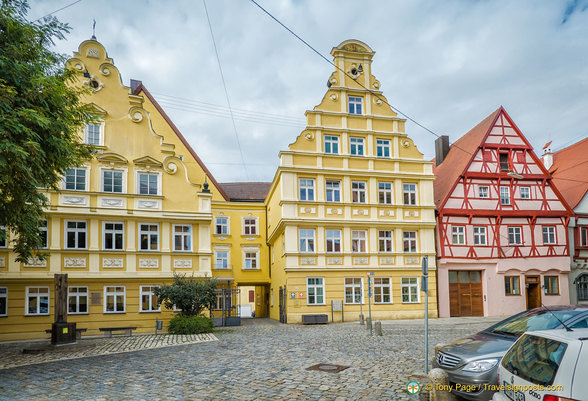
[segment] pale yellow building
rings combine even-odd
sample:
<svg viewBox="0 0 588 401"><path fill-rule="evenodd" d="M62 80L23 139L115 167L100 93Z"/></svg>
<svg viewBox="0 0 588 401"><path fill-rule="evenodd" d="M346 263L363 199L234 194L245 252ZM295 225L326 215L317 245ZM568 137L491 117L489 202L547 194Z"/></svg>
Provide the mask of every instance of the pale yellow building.
<svg viewBox="0 0 588 401"><path fill-rule="evenodd" d="M368 301L368 275L371 275L373 296L370 300L373 320L424 317L424 294L420 289L422 256L429 256L430 276L429 316L437 317L436 305L434 216L432 163L425 160L405 131L405 120L398 117L387 103L380 89L380 83L372 74L372 59L374 52L364 43L349 39L331 51L337 68L329 78L327 92L319 105L306 112L307 127L289 148L279 154L280 164L266 198L268 237L271 253L270 317L291 323L301 322L304 315L326 314L331 322L332 301L343 301L344 320L357 320L361 309L367 317ZM333 321L340 321L343 313L335 311Z"/></svg>

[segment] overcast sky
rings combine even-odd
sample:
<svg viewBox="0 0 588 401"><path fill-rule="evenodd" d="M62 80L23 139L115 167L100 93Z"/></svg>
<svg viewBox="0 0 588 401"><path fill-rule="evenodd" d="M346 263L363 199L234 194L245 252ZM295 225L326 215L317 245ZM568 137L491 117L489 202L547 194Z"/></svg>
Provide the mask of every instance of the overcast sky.
<svg viewBox="0 0 588 401"><path fill-rule="evenodd" d="M260 4L329 59L331 49L346 39L360 39L375 51L373 70L389 103L439 135L449 135L452 143L502 104L539 154L547 141L553 140L554 151L588 137L588 0L564 1L467 1L463 0L347 1L257 0ZM271 181L278 165L278 152L287 148L305 127L304 111L320 103L333 68L248 0L207 0L207 5L229 97L235 116L236 134L229 116L226 98L202 1L83 0L54 14L73 28L66 41L57 42L57 50L70 56L80 43L92 36L92 20L96 20L96 35L120 71L126 86L131 78L141 80L161 104L218 181ZM416 125L407 123L407 132L428 160L434 156L434 136ZM32 20L70 4L75 0L32 0L28 17ZM246 164L243 169L238 142Z"/></svg>

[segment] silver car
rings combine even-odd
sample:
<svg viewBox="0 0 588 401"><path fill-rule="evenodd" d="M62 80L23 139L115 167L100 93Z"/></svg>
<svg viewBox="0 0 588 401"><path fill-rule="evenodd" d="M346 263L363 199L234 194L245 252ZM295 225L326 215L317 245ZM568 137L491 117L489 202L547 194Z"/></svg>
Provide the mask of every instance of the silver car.
<svg viewBox="0 0 588 401"><path fill-rule="evenodd" d="M573 328L588 328L588 308L575 306L552 306L547 309L543 307L529 310L510 317L478 333L453 342L440 348L435 356L432 366L446 371L454 393L467 400L482 401L490 400L494 392L490 385L498 385L497 375L498 363L514 342L526 331L546 330L565 327L563 325Z"/></svg>

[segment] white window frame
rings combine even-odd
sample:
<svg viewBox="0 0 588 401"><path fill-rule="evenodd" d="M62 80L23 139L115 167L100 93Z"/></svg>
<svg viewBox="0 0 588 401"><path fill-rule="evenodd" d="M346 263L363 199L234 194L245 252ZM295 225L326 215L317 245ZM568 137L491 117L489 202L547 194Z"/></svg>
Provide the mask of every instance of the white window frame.
<svg viewBox="0 0 588 401"><path fill-rule="evenodd" d="M219 216L215 216L214 233L214 235L220 235L218 236L226 235L230 235L230 219L228 216L220 215ZM220 218L225 220L225 222L221 223L219 223ZM220 227L221 229L219 234L218 232L218 228Z"/></svg>
<svg viewBox="0 0 588 401"><path fill-rule="evenodd" d="M403 183L403 204L406 206L416 206L417 204L417 184L415 183Z"/></svg>
<svg viewBox="0 0 588 401"><path fill-rule="evenodd" d="M333 254L338 254L342 252L342 231L339 229L325 229L325 237L326 245L325 249L326 253ZM329 250L329 243L331 243L331 250ZM338 250L336 249L338 246Z"/></svg>
<svg viewBox="0 0 588 401"><path fill-rule="evenodd" d="M326 202L335 203L341 203L341 180L325 180L325 198Z"/></svg>
<svg viewBox="0 0 588 401"><path fill-rule="evenodd" d="M392 283L391 277L373 277L373 290L374 304L393 304ZM389 301L383 301L384 295L384 288L388 288L389 296ZM376 297L378 295L381 297L382 301L376 301ZM377 280L383 280L381 282L377 282ZM386 285L383 281L386 280L387 284Z"/></svg>
<svg viewBox="0 0 588 401"><path fill-rule="evenodd" d="M344 304L353 304L358 305L364 303L363 286L363 277L344 277ZM351 300L349 300L348 295L348 290L350 290ZM359 302L357 299L359 295Z"/></svg>
<svg viewBox="0 0 588 401"><path fill-rule="evenodd" d="M474 226L473 229L474 241L474 245L478 245L483 246L487 245L487 227L485 226Z"/></svg>
<svg viewBox="0 0 588 401"><path fill-rule="evenodd" d="M546 226L542 226L542 230L543 244L549 245L553 245L557 243L556 228L555 226L545 225ZM545 241L547 235L548 242Z"/></svg>
<svg viewBox="0 0 588 401"><path fill-rule="evenodd" d="M378 182L378 200L379 204L391 205L393 202L393 190L394 186L392 182ZM382 199L383 197L383 201L382 203Z"/></svg>
<svg viewBox="0 0 588 401"><path fill-rule="evenodd" d="M89 314L89 305L90 307L89 288L86 286L68 286L68 315L82 315ZM86 297L86 308L87 308L86 312L82 312L78 309L80 309L80 298ZM75 304L76 308L75 312L70 312L70 298L75 298L76 300ZM75 293L70 291L74 289L78 290Z"/></svg>
<svg viewBox="0 0 588 401"><path fill-rule="evenodd" d="M126 313L126 285L112 285L110 286L104 286L104 299L103 314L119 314ZM111 296L115 298L113 303L114 307L114 311L108 311L107 309L108 301L108 297L112 297ZM121 296L122 294L123 300L123 309L118 311L116 301L117 297ZM122 288L122 291L118 291L117 288ZM115 289L110 291L109 289Z"/></svg>
<svg viewBox="0 0 588 401"><path fill-rule="evenodd" d="M84 250L88 249L88 220L64 220L64 249L77 249ZM68 233L73 232L75 235L75 246L71 247L68 244ZM84 223L85 225L84 229L78 228L79 227L71 228L68 227L68 223ZM83 246L79 246L79 236L80 232L85 234L84 240L85 239Z"/></svg>
<svg viewBox="0 0 588 401"><path fill-rule="evenodd" d="M152 306L154 295L153 290L160 287L159 285L140 285L139 302L139 313L156 313L161 312L161 303L157 309L153 309L145 310L143 308L143 297L146 296L148 297L149 305Z"/></svg>
<svg viewBox="0 0 588 401"><path fill-rule="evenodd" d="M367 247L367 230L351 230L351 239L352 253L366 253L368 248Z"/></svg>
<svg viewBox="0 0 588 401"><path fill-rule="evenodd" d="M478 188L478 197L482 199L487 199L491 196L489 196L490 192L489 186L484 185L480 185Z"/></svg>
<svg viewBox="0 0 588 401"><path fill-rule="evenodd" d="M360 137L350 137L349 142L350 140L350 155L357 156L364 156L365 154L365 139Z"/></svg>
<svg viewBox="0 0 588 401"><path fill-rule="evenodd" d="M9 242L8 237L8 232L5 226L0 226L0 231L4 231L4 239L2 240L0 240L0 248L5 249L3 248L7 248Z"/></svg>
<svg viewBox="0 0 588 401"><path fill-rule="evenodd" d="M217 249L219 250L215 250L215 258L214 269L219 270L229 270L230 268L230 251L227 249ZM219 261L225 261L226 267L221 265L221 267L219 267ZM224 257L219 254L225 254Z"/></svg>
<svg viewBox="0 0 588 401"><path fill-rule="evenodd" d="M500 186L500 204L503 205L511 205L510 188L509 186Z"/></svg>
<svg viewBox="0 0 588 401"><path fill-rule="evenodd" d="M125 226L124 222L120 221L102 221L102 249L106 251L125 251ZM122 248L116 248L116 236L117 234L122 236ZM107 248L106 245L107 241L106 240L107 235L111 235L113 236L112 240L113 248ZM115 225L117 224L122 225L122 229L119 229L113 226L113 229L107 229L106 224L111 224Z"/></svg>
<svg viewBox="0 0 588 401"><path fill-rule="evenodd" d="M315 201L315 180L311 178L299 178L299 201Z"/></svg>
<svg viewBox="0 0 588 401"><path fill-rule="evenodd" d="M306 277L307 297L307 306L316 305L325 305L326 303L325 285L325 281L324 277ZM314 293L315 302L311 303L310 301L311 295L311 288ZM317 302L317 298L320 296L316 292L319 288L321 291L320 297L322 298L322 302ZM314 283L310 284L309 280L320 280L320 284Z"/></svg>
<svg viewBox="0 0 588 401"><path fill-rule="evenodd" d="M324 146L325 154L340 154L339 150L340 146L339 145L340 137L336 135L324 135Z"/></svg>
<svg viewBox="0 0 588 401"><path fill-rule="evenodd" d="M103 146L104 142L104 134L103 136L104 128L104 122L102 121L98 121L95 123L87 123L84 129L84 143L89 145L98 146ZM91 143L90 140L90 126L97 127L98 129L98 143Z"/></svg>
<svg viewBox="0 0 588 401"><path fill-rule="evenodd" d="M88 169L84 167L76 167L67 169L63 177L63 189L70 191L86 191L88 187ZM74 180L73 184L74 188L67 188L68 184L67 176L69 171L73 171ZM78 175L83 171L84 173L83 188L78 188L78 185L82 185L78 180Z"/></svg>
<svg viewBox="0 0 588 401"><path fill-rule="evenodd" d="M366 192L367 184L365 181L351 181L352 195L352 203L359 204L363 204L367 203L367 190Z"/></svg>
<svg viewBox="0 0 588 401"><path fill-rule="evenodd" d="M416 231L403 231L403 249L404 253L417 253L418 251L418 232ZM409 235L407 238L407 234L413 234L414 234L414 238L410 238L412 237ZM408 240L409 248L409 250L406 250L406 246ZM411 244L414 244L414 251L412 248Z"/></svg>
<svg viewBox="0 0 588 401"><path fill-rule="evenodd" d="M401 299L403 304L416 304L420 303L419 277L401 277ZM404 290L406 287L408 290L409 300L407 301L404 300ZM410 282L405 282L405 280L411 280L416 280L416 283ZM416 300L413 300L413 296L416 292ZM413 291L410 290L415 290Z"/></svg>
<svg viewBox="0 0 588 401"><path fill-rule="evenodd" d="M520 195L521 199L526 200L530 200L531 198L530 191L530 187L528 186L522 186L518 189L520 190Z"/></svg>
<svg viewBox="0 0 588 401"><path fill-rule="evenodd" d="M316 234L316 229L299 229L299 253L316 253L316 240L315 242Z"/></svg>
<svg viewBox="0 0 588 401"><path fill-rule="evenodd" d="M49 221L46 219L42 220L40 220L39 228L39 232L44 234L45 239L45 243L41 245L41 249L48 249L49 247ZM40 238L43 238L42 234Z"/></svg>
<svg viewBox="0 0 588 401"><path fill-rule="evenodd" d="M0 317L4 317L7 316L8 304L8 288L6 287L0 287L0 300L4 299L4 310L0 309Z"/></svg>
<svg viewBox="0 0 588 401"><path fill-rule="evenodd" d="M25 316L45 316L50 315L51 306L50 301L50 288L47 286L26 286L25 311ZM35 312L29 312L29 298L36 298L36 303ZM47 311L43 313L40 312L41 302L41 298L47 298ZM32 289L42 290L46 290L46 292L42 292L31 293Z"/></svg>
<svg viewBox="0 0 588 401"><path fill-rule="evenodd" d="M458 225L456 226L452 226L452 245L465 245L466 243L466 233L465 226Z"/></svg>
<svg viewBox="0 0 588 401"><path fill-rule="evenodd" d="M363 115L363 97L357 96L348 96L348 110L349 114Z"/></svg>
<svg viewBox="0 0 588 401"><path fill-rule="evenodd" d="M259 235L258 224L258 217L252 216L247 216L242 218L242 231L243 235L250 236L257 236ZM251 233L251 228L253 228L254 233ZM248 234L247 231L248 227L250 232Z"/></svg>
<svg viewBox="0 0 588 401"><path fill-rule="evenodd" d="M106 169L102 169L101 172L102 188L102 192L109 193L117 194L121 193L125 193L126 180L125 179L125 171L121 170ZM106 177L107 173L111 175L112 182L112 186L111 190L106 191ZM121 181L120 185L121 191L115 191L115 175L117 175L120 174L120 181Z"/></svg>
<svg viewBox="0 0 588 401"><path fill-rule="evenodd" d="M507 231L508 229L508 235L509 245L522 245L522 228L519 226L508 226ZM518 236L518 242L517 240L516 242L517 238Z"/></svg>
<svg viewBox="0 0 588 401"><path fill-rule="evenodd" d="M161 174L157 172L137 171L136 176L136 194L143 196L156 196L161 195ZM141 176L148 176L147 183L147 190L145 194L141 192ZM155 177L156 189L155 193L151 193L150 186L151 182L150 177Z"/></svg>
<svg viewBox="0 0 588 401"><path fill-rule="evenodd" d="M172 226L173 242L172 246L173 248L173 252L192 252L193 246L193 238L192 231L193 233L193 228L191 224L173 224ZM176 238L180 238L181 249L177 250L176 247ZM177 232L175 228L180 228L178 227L188 228L188 231L181 231ZM187 249L185 249L187 244Z"/></svg>
<svg viewBox="0 0 588 401"><path fill-rule="evenodd" d="M155 252L159 251L160 247L160 227L159 223L155 223L139 222L138 225L138 244L139 252ZM150 249L151 240L152 234L153 236L153 231L149 230L144 230L144 226L156 226L157 230L155 233L157 240L157 249ZM142 235L147 235L148 241L148 249L142 249Z"/></svg>
<svg viewBox="0 0 588 401"><path fill-rule="evenodd" d="M394 234L392 230L378 230L378 253L392 253L394 248L393 243ZM389 233L389 236L382 233Z"/></svg>
<svg viewBox="0 0 588 401"><path fill-rule="evenodd" d="M390 158L391 156L391 142L390 140L380 139L376 139L376 156L380 158Z"/></svg>
<svg viewBox="0 0 588 401"><path fill-rule="evenodd" d="M259 249L243 249L243 262L242 266L243 270L260 270L259 259ZM248 262L254 262L256 266L252 267L248 267Z"/></svg>

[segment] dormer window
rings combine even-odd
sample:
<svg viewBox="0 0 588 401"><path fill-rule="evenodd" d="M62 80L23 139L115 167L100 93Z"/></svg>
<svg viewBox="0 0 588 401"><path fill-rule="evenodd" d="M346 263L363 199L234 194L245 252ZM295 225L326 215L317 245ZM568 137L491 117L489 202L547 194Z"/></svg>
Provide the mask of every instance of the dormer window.
<svg viewBox="0 0 588 401"><path fill-rule="evenodd" d="M348 99L348 103L349 113L352 114L362 114L362 111L363 97L349 96Z"/></svg>

